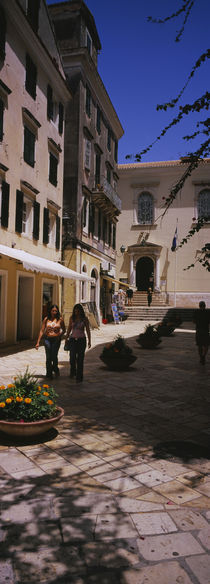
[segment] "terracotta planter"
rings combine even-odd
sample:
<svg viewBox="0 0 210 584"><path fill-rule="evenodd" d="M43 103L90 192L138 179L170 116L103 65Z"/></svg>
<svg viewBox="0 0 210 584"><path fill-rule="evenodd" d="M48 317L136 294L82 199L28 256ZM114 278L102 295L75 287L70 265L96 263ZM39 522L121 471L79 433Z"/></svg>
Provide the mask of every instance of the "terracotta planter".
<svg viewBox="0 0 210 584"><path fill-rule="evenodd" d="M137 340L138 344L139 344L145 349L153 349L157 347L161 341L159 338L158 334L153 337L148 337L150 336L143 333L142 335L139 335L139 337Z"/></svg>
<svg viewBox="0 0 210 584"><path fill-rule="evenodd" d="M124 371L128 370L131 365L136 361L137 357L134 355L130 354L126 356L127 355L120 356L119 354L115 354L117 355L113 357L100 357L101 359L107 367L109 369L113 371Z"/></svg>
<svg viewBox="0 0 210 584"><path fill-rule="evenodd" d="M0 420L0 430L5 433L12 436L22 437L27 436L33 436L44 433L57 424L64 414L64 410L60 407L57 407L58 414L54 417L48 419L31 422L15 422L3 420Z"/></svg>

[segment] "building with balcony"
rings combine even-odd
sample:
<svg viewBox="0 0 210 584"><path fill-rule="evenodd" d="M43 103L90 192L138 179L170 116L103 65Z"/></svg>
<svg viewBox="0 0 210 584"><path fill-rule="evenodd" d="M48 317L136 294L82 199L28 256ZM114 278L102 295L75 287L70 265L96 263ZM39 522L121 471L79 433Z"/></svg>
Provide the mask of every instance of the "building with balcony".
<svg viewBox="0 0 210 584"><path fill-rule="evenodd" d="M78 283L73 287L64 281L64 313L70 315L74 302L93 302L103 318L110 312L111 291L116 274L116 231L118 219L121 209L121 203L118 192L118 173L117 169L118 151L118 142L123 133L123 129L97 69L98 53L102 48L93 17L83 0L75 0L50 5L49 10L52 19L65 73L72 97L68 104L66 115L64 175L63 243L63 256L66 267L70 265L76 270L95 278L95 284Z"/></svg>
<svg viewBox="0 0 210 584"><path fill-rule="evenodd" d="M44 0L0 0L0 342L10 344L23 339L32 339L37 337L42 319L51 303L61 304L61 278L86 278L62 266L61 259L61 228L63 197L64 125L65 104L70 102L71 95L66 83L64 71Z"/></svg>

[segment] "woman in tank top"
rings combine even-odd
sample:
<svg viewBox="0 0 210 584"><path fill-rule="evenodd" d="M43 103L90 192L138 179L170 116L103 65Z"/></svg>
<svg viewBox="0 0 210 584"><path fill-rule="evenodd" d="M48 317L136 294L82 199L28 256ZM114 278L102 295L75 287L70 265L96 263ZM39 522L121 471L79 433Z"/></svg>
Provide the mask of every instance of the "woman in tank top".
<svg viewBox="0 0 210 584"><path fill-rule="evenodd" d="M63 319L60 314L58 306L54 304L50 308L47 317L44 318L37 342L35 348L38 350L41 338L44 337L44 343L46 355L46 377L52 378L54 370L55 376L59 376L58 359L58 351L60 347L61 339L62 335L64 334L66 329Z"/></svg>
<svg viewBox="0 0 210 584"><path fill-rule="evenodd" d="M66 340L70 339L70 377L72 378L76 376L76 381L80 383L83 379L83 372L84 358L86 346L86 332L88 339L88 348L92 347L91 346L91 338L89 322L85 315L84 310L81 304L75 304L72 315L69 320L69 323L67 331Z"/></svg>

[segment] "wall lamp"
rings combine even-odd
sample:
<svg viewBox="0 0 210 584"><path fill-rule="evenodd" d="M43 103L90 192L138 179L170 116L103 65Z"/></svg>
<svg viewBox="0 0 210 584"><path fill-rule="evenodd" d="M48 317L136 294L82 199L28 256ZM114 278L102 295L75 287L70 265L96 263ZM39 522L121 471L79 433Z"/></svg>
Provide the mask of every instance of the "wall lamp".
<svg viewBox="0 0 210 584"><path fill-rule="evenodd" d="M126 249L126 247L122 244L120 248L120 251L123 255L125 253Z"/></svg>

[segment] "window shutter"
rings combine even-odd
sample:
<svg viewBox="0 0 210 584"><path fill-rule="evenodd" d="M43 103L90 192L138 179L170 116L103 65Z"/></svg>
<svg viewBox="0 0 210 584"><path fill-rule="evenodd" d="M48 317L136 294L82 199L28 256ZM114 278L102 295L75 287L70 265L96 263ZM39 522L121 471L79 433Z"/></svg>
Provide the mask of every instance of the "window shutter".
<svg viewBox="0 0 210 584"><path fill-rule="evenodd" d="M61 249L60 248L60 218L57 214L56 216L56 243L55 245L57 250Z"/></svg>
<svg viewBox="0 0 210 584"><path fill-rule="evenodd" d="M53 118L53 93L52 88L49 84L47 87L47 117L52 120Z"/></svg>
<svg viewBox="0 0 210 584"><path fill-rule="evenodd" d="M43 226L43 242L44 244L48 244L49 240L49 210L48 208L44 208Z"/></svg>
<svg viewBox="0 0 210 584"><path fill-rule="evenodd" d="M86 225L87 213L87 200L85 196L83 204L83 227L87 226Z"/></svg>
<svg viewBox="0 0 210 584"><path fill-rule="evenodd" d="M4 181L2 183L2 195L1 214L1 226L6 228L8 227L9 209L9 197L10 185Z"/></svg>
<svg viewBox="0 0 210 584"><path fill-rule="evenodd" d="M116 248L116 227L117 226L113 225L113 242L112 246L115 251Z"/></svg>
<svg viewBox="0 0 210 584"><path fill-rule="evenodd" d="M111 245L111 238L112 228L112 224L113 223L109 222L108 229L108 243L110 247Z"/></svg>
<svg viewBox="0 0 210 584"><path fill-rule="evenodd" d="M26 55L26 80L25 85L27 92L34 98L32 99L36 99L36 94L37 74L37 69L31 58L27 53Z"/></svg>
<svg viewBox="0 0 210 584"><path fill-rule="evenodd" d="M4 11L2 7L0 7L0 56L3 60L5 57L5 51L6 33L6 20Z"/></svg>
<svg viewBox="0 0 210 584"><path fill-rule="evenodd" d="M16 214L15 231L19 233L22 233L22 225L23 207L23 195L22 191L18 190L16 192Z"/></svg>
<svg viewBox="0 0 210 584"><path fill-rule="evenodd" d="M91 232L92 236L94 232L95 220L95 208L93 203L90 203L89 208L89 235Z"/></svg>
<svg viewBox="0 0 210 584"><path fill-rule="evenodd" d="M98 240L100 240L101 236L101 216L102 218L101 214L101 210L99 210L98 215Z"/></svg>
<svg viewBox="0 0 210 584"><path fill-rule="evenodd" d="M59 125L58 130L59 128L59 132L62 136L63 130L64 113L64 107L62 103L60 101L59 104Z"/></svg>
<svg viewBox="0 0 210 584"><path fill-rule="evenodd" d="M28 20L29 20L31 25L35 32L39 31L38 30L39 16L40 0L28 0L28 5L27 14Z"/></svg>
<svg viewBox="0 0 210 584"><path fill-rule="evenodd" d="M49 172L49 182L55 186L57 186L57 176L58 160L50 151L50 155Z"/></svg>
<svg viewBox="0 0 210 584"><path fill-rule="evenodd" d="M39 234L40 216L40 203L34 201L33 206L33 212L34 210L33 219L33 238L36 240L40 239L39 238Z"/></svg>
<svg viewBox="0 0 210 584"><path fill-rule="evenodd" d="M4 108L4 104L1 98L0 101L0 141L4 140L3 139L3 124Z"/></svg>

